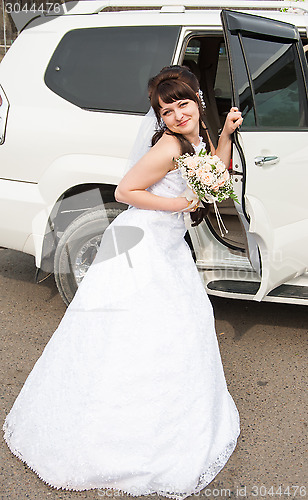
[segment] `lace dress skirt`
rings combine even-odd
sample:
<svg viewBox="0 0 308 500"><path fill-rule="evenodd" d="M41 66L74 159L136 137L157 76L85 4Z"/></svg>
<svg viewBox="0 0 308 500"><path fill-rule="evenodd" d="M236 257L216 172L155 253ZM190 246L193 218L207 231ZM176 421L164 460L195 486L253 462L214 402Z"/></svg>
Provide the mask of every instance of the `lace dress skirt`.
<svg viewBox="0 0 308 500"><path fill-rule="evenodd" d="M31 468L44 481L53 487L79 491L95 488L110 488L138 496L156 493L175 499L185 498L208 485L226 463L233 451L240 431L238 411L226 385L214 324L212 308L184 237L186 230L182 215L159 211L143 210L132 207L119 215L104 234L99 251L62 320L28 377L4 423L4 437L11 451ZM186 188L178 171L170 173L150 189L156 194L177 196ZM127 251L120 251L116 257L110 257L108 246L111 232L115 240L124 230L126 238L140 236L139 241Z"/></svg>

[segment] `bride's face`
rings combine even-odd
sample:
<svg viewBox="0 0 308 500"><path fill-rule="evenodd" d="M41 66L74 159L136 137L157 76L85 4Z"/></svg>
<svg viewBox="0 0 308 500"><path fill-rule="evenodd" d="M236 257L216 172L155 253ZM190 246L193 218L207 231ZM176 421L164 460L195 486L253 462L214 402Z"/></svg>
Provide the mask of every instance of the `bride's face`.
<svg viewBox="0 0 308 500"><path fill-rule="evenodd" d="M169 130L173 132L181 134L188 137L193 135L199 131L199 109L197 103L190 99L177 100L171 103L165 103L159 97L159 103L161 107L160 112L161 117Z"/></svg>

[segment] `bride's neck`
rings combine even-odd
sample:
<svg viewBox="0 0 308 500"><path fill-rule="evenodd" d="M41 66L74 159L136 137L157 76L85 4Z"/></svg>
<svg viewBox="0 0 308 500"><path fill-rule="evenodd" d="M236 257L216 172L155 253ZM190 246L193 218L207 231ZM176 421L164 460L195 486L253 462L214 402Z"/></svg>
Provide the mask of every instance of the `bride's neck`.
<svg viewBox="0 0 308 500"><path fill-rule="evenodd" d="M191 139L186 138L189 140L189 141L191 145L195 146L199 146L199 145L201 141L201 139L199 135Z"/></svg>
<svg viewBox="0 0 308 500"><path fill-rule="evenodd" d="M201 141L201 139L199 135L198 138L190 144L194 145L192 146L199 146Z"/></svg>
<svg viewBox="0 0 308 500"><path fill-rule="evenodd" d="M197 146L200 144L200 138L199 133L195 133L188 136L185 136L185 137L192 145Z"/></svg>

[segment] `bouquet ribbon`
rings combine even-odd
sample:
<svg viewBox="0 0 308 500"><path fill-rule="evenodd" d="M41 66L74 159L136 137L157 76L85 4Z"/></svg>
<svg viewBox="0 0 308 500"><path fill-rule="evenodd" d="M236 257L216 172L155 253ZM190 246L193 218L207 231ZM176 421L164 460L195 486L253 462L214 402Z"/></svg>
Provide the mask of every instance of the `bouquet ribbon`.
<svg viewBox="0 0 308 500"><path fill-rule="evenodd" d="M185 197L190 203L188 206L181 210L171 213L174 214L178 214L179 218L182 212L184 216L184 221L186 229L189 229L191 226L191 220L189 216L190 210L199 203L200 199L192 189L188 185L182 194L178 195L181 197ZM216 200L213 196L209 195L201 200L205 202L213 204L218 226L220 233L222 237L229 232L228 231L224 224L221 216L218 209Z"/></svg>
<svg viewBox="0 0 308 500"><path fill-rule="evenodd" d="M183 197L185 197L190 203L188 206L181 210L174 212L173 211L171 215L178 214L178 218L180 217L181 213L183 213L185 226L188 230L191 226L191 220L189 214L191 209L199 203L199 198L189 186L187 186L185 190L178 196Z"/></svg>
<svg viewBox="0 0 308 500"><path fill-rule="evenodd" d="M218 209L216 200L213 196L209 195L208 194L208 198L203 200L204 201L208 203L212 203L213 204L217 222L220 233L222 237L226 234L228 233L228 229L225 226L223 222L222 218Z"/></svg>

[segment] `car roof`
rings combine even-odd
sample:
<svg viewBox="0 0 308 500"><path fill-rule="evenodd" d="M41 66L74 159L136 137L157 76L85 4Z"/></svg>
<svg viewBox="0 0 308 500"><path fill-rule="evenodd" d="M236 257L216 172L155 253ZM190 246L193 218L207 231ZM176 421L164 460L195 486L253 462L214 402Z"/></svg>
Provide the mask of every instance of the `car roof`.
<svg viewBox="0 0 308 500"><path fill-rule="evenodd" d="M259 15L293 24L307 32L308 20L308 4L278 0L244 0L240 1L234 0L145 0L124 0L82 0L61 4L65 10L60 13L51 10L48 14L35 15L34 19L27 21L26 28L30 27L36 29L44 31L44 25L48 19L48 30L62 30L65 26L69 29L91 26L131 26L154 25L204 26L221 28L220 12L224 8ZM287 13L282 9L289 9Z"/></svg>
<svg viewBox="0 0 308 500"><path fill-rule="evenodd" d="M103 12L128 11L132 10L137 11L147 11L158 10L167 11L169 7L170 12L180 12L190 10L211 10L224 8L245 10L266 11L278 11L281 9L294 9L298 12L308 13L308 6L302 3L299 4L297 1L273 0L180 0L90 0L83 0L79 1L66 2L67 10L67 15L77 15Z"/></svg>

